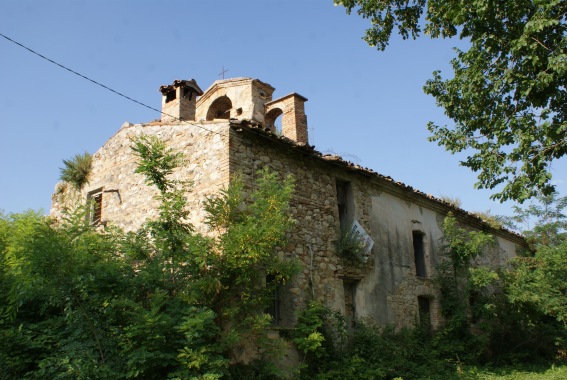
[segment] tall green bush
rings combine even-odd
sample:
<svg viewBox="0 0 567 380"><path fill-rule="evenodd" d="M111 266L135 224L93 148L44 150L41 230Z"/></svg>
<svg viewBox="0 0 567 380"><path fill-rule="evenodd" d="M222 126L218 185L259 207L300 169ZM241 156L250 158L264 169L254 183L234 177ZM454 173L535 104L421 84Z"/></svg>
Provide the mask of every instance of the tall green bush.
<svg viewBox="0 0 567 380"><path fill-rule="evenodd" d="M210 379L227 378L241 369L230 360L235 347L261 344L264 330L270 323L270 317L263 312L270 300L271 289L264 286L264 277L270 273L275 280L269 286L285 284L295 272L296 264L275 255L276 247L284 245L286 233L293 222L289 215L288 204L294 187L291 179L280 180L277 175L266 170L261 172L252 192L247 192L239 179L217 196L207 200L208 225L218 233L213 238L199 234L188 221L189 212L185 198L187 184L169 179L184 158L155 137L141 136L133 140L133 148L139 158L138 172L146 177L148 185L158 188L159 214L156 219L147 221L141 229L128 234L110 226L101 230L90 225L85 217L88 205L80 205L55 225L50 219L35 213L0 215L0 358L2 379ZM268 366L258 366L253 370L274 373ZM274 354L265 345L264 354L268 356Z"/></svg>

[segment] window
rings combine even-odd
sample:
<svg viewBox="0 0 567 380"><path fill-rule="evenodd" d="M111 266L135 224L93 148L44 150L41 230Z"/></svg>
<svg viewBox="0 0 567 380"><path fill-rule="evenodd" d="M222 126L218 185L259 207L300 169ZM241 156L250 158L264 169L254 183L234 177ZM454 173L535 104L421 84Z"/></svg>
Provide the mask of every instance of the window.
<svg viewBox="0 0 567 380"><path fill-rule="evenodd" d="M281 316L280 306L281 302L280 297L280 289L279 285L275 283L275 275L267 275L266 278L266 286L272 288L271 294L270 305L266 308L265 313L270 315L272 318L272 325L280 325L282 319Z"/></svg>
<svg viewBox="0 0 567 380"><path fill-rule="evenodd" d="M416 274L419 277L426 277L426 270L424 248L424 236L421 232L417 231L413 231L412 235L413 239L414 258L415 262Z"/></svg>
<svg viewBox="0 0 567 380"><path fill-rule="evenodd" d="M345 323L348 330L352 330L356 324L356 303L355 303L358 281L350 279L343 279L343 285L345 308Z"/></svg>
<svg viewBox="0 0 567 380"><path fill-rule="evenodd" d="M469 296L469 305L470 311L471 323L475 324L475 323L479 322L479 312L478 308L480 295L479 292L472 290Z"/></svg>
<svg viewBox="0 0 567 380"><path fill-rule="evenodd" d="M337 179L336 181L337 201L340 225L342 230L349 229L352 222L354 215L354 204L352 192L352 187L350 182Z"/></svg>
<svg viewBox="0 0 567 380"><path fill-rule="evenodd" d="M430 301L430 298L426 296L418 296L419 319L420 323L423 327L430 327L431 325Z"/></svg>
<svg viewBox="0 0 567 380"><path fill-rule="evenodd" d="M168 92L167 91L166 98L165 102L167 103L172 101L176 99L176 90L172 90Z"/></svg>
<svg viewBox="0 0 567 380"><path fill-rule="evenodd" d="M184 87L183 90L183 98L188 100L192 100L192 96L194 92L194 89L190 87Z"/></svg>
<svg viewBox="0 0 567 380"><path fill-rule="evenodd" d="M89 193L87 197L87 200L89 204L89 212L88 217L91 224L97 226L101 224L102 220L102 207L103 193L102 189L98 189Z"/></svg>

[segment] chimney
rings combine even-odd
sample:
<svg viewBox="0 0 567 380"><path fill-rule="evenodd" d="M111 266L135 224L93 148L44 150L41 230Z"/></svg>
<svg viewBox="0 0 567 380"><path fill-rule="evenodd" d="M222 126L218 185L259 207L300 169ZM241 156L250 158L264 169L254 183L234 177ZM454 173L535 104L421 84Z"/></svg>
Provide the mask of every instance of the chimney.
<svg viewBox="0 0 567 380"><path fill-rule="evenodd" d="M176 80L170 85L165 85L160 87L159 90L162 94L162 111L161 120L162 122L189 121L195 121L196 105L197 96L201 96L203 92L199 87L194 79L189 80Z"/></svg>
<svg viewBox="0 0 567 380"><path fill-rule="evenodd" d="M290 94L265 104L266 110L265 124L273 124L274 120L282 113L282 135L301 144L308 144L308 136L307 117L305 114L304 104L308 99L296 93L292 93ZM270 117L271 114L275 117Z"/></svg>

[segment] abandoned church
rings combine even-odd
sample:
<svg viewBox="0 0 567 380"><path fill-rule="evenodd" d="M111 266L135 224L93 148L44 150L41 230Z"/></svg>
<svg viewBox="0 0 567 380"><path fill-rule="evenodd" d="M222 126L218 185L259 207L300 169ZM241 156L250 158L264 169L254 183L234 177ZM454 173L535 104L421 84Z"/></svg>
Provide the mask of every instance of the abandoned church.
<svg viewBox="0 0 567 380"><path fill-rule="evenodd" d="M204 92L194 80L177 80L160 88L162 99L162 120L139 124L125 123L94 155L90 181L80 196L95 203L91 223L117 225L128 231L140 227L144 220L155 218L158 213L154 189L145 185L142 175L135 173L136 158L131 149L130 137L141 134L155 135L176 151L183 152L187 164L174 173L176 178L191 181L193 187L187 195L191 213L191 222L199 229L204 229L203 199L226 187L236 174L251 184L258 170L267 166L282 176L293 174L296 182L291 208L296 224L279 256L298 258L303 268L285 288L280 290L273 312L274 324L283 328L294 326L299 311L313 297L332 309L340 311L348 323L363 320L382 326L391 325L399 327L413 324L426 314L433 328L440 324L439 295L432 279L442 258L441 241L443 220L450 211L461 223L473 229L490 231L497 243L483 259L491 266L504 265L524 243L520 236L506 230L488 226L477 216L373 171L348 162L338 156L322 154L310 146L304 96L294 93L273 99L274 88L258 79L233 78L216 81ZM337 251L337 241L344 228L354 228L367 242L365 260L354 262L343 259ZM55 192L50 215L59 217L65 205ZM275 119L281 120L281 130L276 130Z"/></svg>

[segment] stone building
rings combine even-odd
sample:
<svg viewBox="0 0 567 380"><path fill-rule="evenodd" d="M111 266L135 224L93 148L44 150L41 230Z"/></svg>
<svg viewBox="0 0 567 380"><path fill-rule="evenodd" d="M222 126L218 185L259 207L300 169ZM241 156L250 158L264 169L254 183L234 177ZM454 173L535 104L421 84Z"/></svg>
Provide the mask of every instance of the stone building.
<svg viewBox="0 0 567 380"><path fill-rule="evenodd" d="M155 191L144 184L143 177L135 173L136 159L131 150L130 137L141 133L155 135L186 156L186 164L175 173L176 178L192 181L192 191L188 193L192 224L203 229L204 211L201 203L208 196L227 186L232 177L238 173L250 183L259 169L267 166L283 175L291 174L297 179L291 209L297 224L289 236L289 243L278 254L299 259L304 268L285 289L281 289L275 307L275 325L293 327L297 313L312 297L343 313L350 324L359 319L379 325L407 326L427 315L434 328L440 323L439 296L432 279L442 258L440 246L443 219L451 210L461 223L473 229L487 230L495 236L497 244L485 259L492 266L504 265L524 243L521 237L503 229L492 228L472 214L371 170L348 162L337 156L322 154L309 145L305 107L306 98L295 92L273 100L274 87L257 79L236 78L216 81L204 93L194 80L176 80L170 85L160 87L162 98L162 120L139 124L125 123L94 155L90 183L80 196L94 201L93 223L111 223L128 230L137 229L146 219L157 217ZM336 247L342 229L349 228L354 224L372 240L373 244L364 262L351 262L338 255ZM59 189L54 193L51 214L57 218L65 205ZM276 131L275 120L281 115L281 130Z"/></svg>

